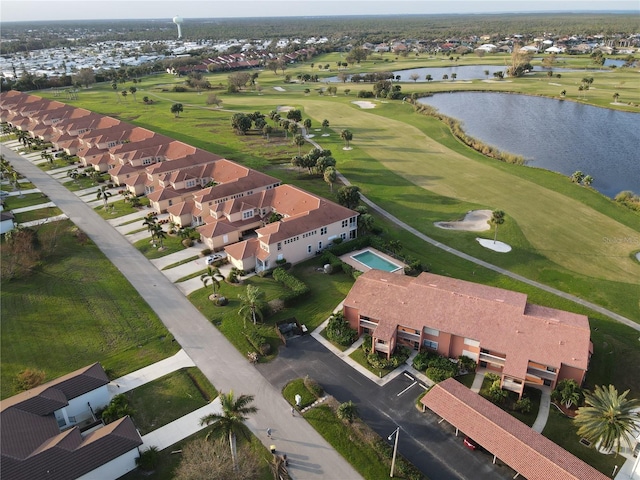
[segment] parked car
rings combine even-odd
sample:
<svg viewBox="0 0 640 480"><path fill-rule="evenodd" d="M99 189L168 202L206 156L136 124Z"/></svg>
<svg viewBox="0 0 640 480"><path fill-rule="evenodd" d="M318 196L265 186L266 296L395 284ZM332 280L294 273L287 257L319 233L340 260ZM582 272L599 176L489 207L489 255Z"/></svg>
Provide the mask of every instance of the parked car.
<svg viewBox="0 0 640 480"><path fill-rule="evenodd" d="M5 197L9 195L9 193L3 190L0 190L0 197Z"/></svg>
<svg viewBox="0 0 640 480"><path fill-rule="evenodd" d="M209 265L213 264L215 262L224 258L222 254L214 254L207 257L206 258L206 264Z"/></svg>
<svg viewBox="0 0 640 480"><path fill-rule="evenodd" d="M466 447L472 450L476 450L480 448L479 444L472 439L468 437L465 436L463 442Z"/></svg>

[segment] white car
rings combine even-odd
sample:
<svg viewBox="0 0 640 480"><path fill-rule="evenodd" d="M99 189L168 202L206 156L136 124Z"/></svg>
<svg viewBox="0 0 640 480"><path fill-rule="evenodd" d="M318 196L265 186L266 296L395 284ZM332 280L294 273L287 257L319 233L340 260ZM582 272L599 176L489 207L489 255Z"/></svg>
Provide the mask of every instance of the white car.
<svg viewBox="0 0 640 480"><path fill-rule="evenodd" d="M206 264L209 265L210 265L219 260L223 259L223 255L221 254L214 254L207 257L206 258Z"/></svg>

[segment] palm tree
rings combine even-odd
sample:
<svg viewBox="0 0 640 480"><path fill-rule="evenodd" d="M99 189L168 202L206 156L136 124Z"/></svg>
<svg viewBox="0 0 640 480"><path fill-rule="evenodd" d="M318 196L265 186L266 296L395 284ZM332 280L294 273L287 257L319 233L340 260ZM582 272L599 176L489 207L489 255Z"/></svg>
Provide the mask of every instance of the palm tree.
<svg viewBox="0 0 640 480"><path fill-rule="evenodd" d="M597 385L593 393L585 392L585 402L587 406L579 408L574 421L579 427L577 432L579 436L586 438L593 442L598 442L601 449L609 451L616 447L616 454L620 452L621 443L625 443L629 448L633 448L632 441L634 432L640 425L640 399L626 399L629 389L620 395L617 390L612 384L607 387Z"/></svg>
<svg viewBox="0 0 640 480"><path fill-rule="evenodd" d="M241 306L238 312L243 319L246 327L246 319L250 318L255 326L258 316L261 321L264 317L264 311L267 305L265 298L265 293L257 287L252 285L248 285L244 294L239 294L238 297L241 302Z"/></svg>
<svg viewBox="0 0 640 480"><path fill-rule="evenodd" d="M306 142L304 136L299 134L294 137L294 144L298 147L299 153L299 155L303 155L301 153L301 151L302 146L304 146Z"/></svg>
<svg viewBox="0 0 640 480"><path fill-rule="evenodd" d="M613 99L615 103L617 103L619 98L619 92L618 94L617 92L613 94Z"/></svg>
<svg viewBox="0 0 640 480"><path fill-rule="evenodd" d="M324 181L330 185L330 190L332 193L333 189L333 185L335 182L337 178L337 172L335 168L333 167L327 167L324 172Z"/></svg>
<svg viewBox="0 0 640 480"><path fill-rule="evenodd" d="M249 414L256 413L258 409L250 405L254 399L254 395L241 395L236 399L232 389L228 394L220 393L219 397L221 402L222 413L215 413L207 415L201 418L200 422L201 426L214 424L210 433L217 432L222 432L228 436L231 450L232 461L235 470L237 467L236 433L241 432L248 439L250 438L247 427L244 423L247 419Z"/></svg>
<svg viewBox="0 0 640 480"><path fill-rule="evenodd" d="M572 379L564 379L559 382L554 392L554 396L555 396L564 404L567 409L576 404L580 401L582 391L576 381Z"/></svg>
<svg viewBox="0 0 640 480"><path fill-rule="evenodd" d="M584 178L584 176L583 172L578 170L573 173L570 178L573 183L581 183Z"/></svg>
<svg viewBox="0 0 640 480"><path fill-rule="evenodd" d="M159 244L158 249L160 250L164 249L163 242L167 235L162 226L158 223L157 223L152 226L151 232L152 234L152 239L155 238Z"/></svg>
<svg viewBox="0 0 640 480"><path fill-rule="evenodd" d="M155 225L157 225L157 216L153 211L145 216L143 222L143 226L146 226L149 233L151 233L152 237L152 242L155 236L154 229Z"/></svg>
<svg viewBox="0 0 640 480"><path fill-rule="evenodd" d="M306 129L307 130L307 134L309 133L312 125L312 120L308 118L304 120L303 125Z"/></svg>
<svg viewBox="0 0 640 480"><path fill-rule="evenodd" d="M220 281L224 279L224 277L221 273L218 267L216 267L209 265L207 268L207 272L201 275L199 279L203 282L205 289L208 285L210 281L213 289L213 297L215 297L218 289L220 288Z"/></svg>
<svg viewBox="0 0 640 480"><path fill-rule="evenodd" d="M350 148L350 141L352 140L353 136L352 132L346 129L345 129L341 131L341 137L345 142L345 146L346 148Z"/></svg>
<svg viewBox="0 0 640 480"><path fill-rule="evenodd" d="M108 198L112 196L112 193L108 191L108 187L105 185L100 188L97 192L96 199L101 199L102 198L104 206L104 209L107 209L108 205Z"/></svg>
<svg viewBox="0 0 640 480"><path fill-rule="evenodd" d="M586 175L582 180L582 184L585 186L589 186L593 183L594 179L591 175Z"/></svg>
<svg viewBox="0 0 640 480"><path fill-rule="evenodd" d="M324 119L322 123L323 133L323 134L326 133L326 129L330 126L330 124L329 120L325 119Z"/></svg>
<svg viewBox="0 0 640 480"><path fill-rule="evenodd" d="M491 223L495 225L494 243L496 242L497 236L498 225L500 225L504 223L505 219L505 212L500 210L494 210L492 213L492 217L490 221Z"/></svg>
<svg viewBox="0 0 640 480"><path fill-rule="evenodd" d="M337 410L337 415L339 419L348 421L348 423L352 423L355 418L357 417L358 413L358 407L351 401L341 403Z"/></svg>

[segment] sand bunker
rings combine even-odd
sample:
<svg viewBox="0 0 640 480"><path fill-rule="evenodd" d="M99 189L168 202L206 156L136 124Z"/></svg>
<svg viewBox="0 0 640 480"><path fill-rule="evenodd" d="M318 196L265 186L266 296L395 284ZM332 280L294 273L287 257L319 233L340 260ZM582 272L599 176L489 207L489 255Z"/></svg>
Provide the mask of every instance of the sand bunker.
<svg viewBox="0 0 640 480"><path fill-rule="evenodd" d="M368 101L354 101L350 103L352 103L359 106L360 108L365 109L371 109L376 107L375 103Z"/></svg>
<svg viewBox="0 0 640 480"><path fill-rule="evenodd" d="M490 229L490 225L489 222L492 216L492 210L477 210L475 211L469 211L461 221L445 222L434 222L434 225L443 229L469 231L485 231Z"/></svg>
<svg viewBox="0 0 640 480"><path fill-rule="evenodd" d="M294 109L294 107L290 106L277 106L276 109L277 112L287 112ZM274 88L276 88L275 86Z"/></svg>
<svg viewBox="0 0 640 480"><path fill-rule="evenodd" d="M282 92L287 91L282 87L277 86L273 87L274 90Z"/></svg>
<svg viewBox="0 0 640 480"><path fill-rule="evenodd" d="M500 253L505 253L510 252L512 248L509 245L499 241L495 241L490 239L476 238L476 242L477 241L484 247Z"/></svg>

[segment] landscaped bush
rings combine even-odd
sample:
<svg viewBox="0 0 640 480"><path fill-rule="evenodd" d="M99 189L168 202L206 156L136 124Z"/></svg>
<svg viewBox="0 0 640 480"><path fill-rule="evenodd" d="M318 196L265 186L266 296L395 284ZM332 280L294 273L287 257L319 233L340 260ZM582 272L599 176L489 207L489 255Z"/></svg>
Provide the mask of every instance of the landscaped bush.
<svg viewBox="0 0 640 480"><path fill-rule="evenodd" d="M282 284L290 290L289 294L282 297L282 300L286 303L290 302L308 293L310 289L306 284L289 273L283 267L278 267L273 272L273 279Z"/></svg>
<svg viewBox="0 0 640 480"><path fill-rule="evenodd" d="M307 389L310 392L317 398L322 398L324 391L321 385L307 375L304 378L304 385Z"/></svg>
<svg viewBox="0 0 640 480"><path fill-rule="evenodd" d="M342 268L343 272L349 276L352 276L353 274L354 268L350 265L346 263L343 262L342 264Z"/></svg>
<svg viewBox="0 0 640 480"><path fill-rule="evenodd" d="M396 348L389 361L391 367L396 368L406 362L410 355L412 350L405 346L401 346Z"/></svg>
<svg viewBox="0 0 640 480"><path fill-rule="evenodd" d="M267 341L265 337L259 333L257 329L253 328L248 328L246 333L246 337L253 347L262 355L268 355L271 350L271 345Z"/></svg>
<svg viewBox="0 0 640 480"><path fill-rule="evenodd" d="M458 374L462 374L466 373L475 372L477 366L476 361L466 355L462 355L458 357Z"/></svg>
<svg viewBox="0 0 640 480"><path fill-rule="evenodd" d="M133 410L129 404L126 396L122 394L119 394L114 396L109 404L103 410L98 412L103 421L107 424L129 415L130 416L134 414Z"/></svg>
<svg viewBox="0 0 640 480"><path fill-rule="evenodd" d="M532 405L531 399L527 397L523 397L516 401L516 402L514 406L514 409L523 413L528 413L531 411Z"/></svg>
<svg viewBox="0 0 640 480"><path fill-rule="evenodd" d="M209 248L206 248L200 251L203 256L207 256L211 254L212 252L213 251Z"/></svg>
<svg viewBox="0 0 640 480"><path fill-rule="evenodd" d="M140 453L140 456L136 460L136 465L143 470L148 472L153 471L158 464L160 460L160 453L157 447L153 446L144 451Z"/></svg>
<svg viewBox="0 0 640 480"><path fill-rule="evenodd" d="M366 247L371 246L371 237L368 235L366 235L361 237L329 247L325 252L330 252L337 257L343 255L352 251L362 249Z"/></svg>
<svg viewBox="0 0 640 480"><path fill-rule="evenodd" d="M331 315L328 323L326 331L327 338L343 346L351 345L356 339L358 334L356 330L350 328L349 323L345 320L342 312Z"/></svg>
<svg viewBox="0 0 640 480"><path fill-rule="evenodd" d="M429 360L435 356L434 354L428 351L422 351L416 355L416 356L413 360L412 365L415 369L422 372L427 369L429 364Z"/></svg>
<svg viewBox="0 0 640 480"><path fill-rule="evenodd" d="M430 367L426 369L426 376L435 382L438 383L449 378L451 378L455 375L449 370L436 367Z"/></svg>

